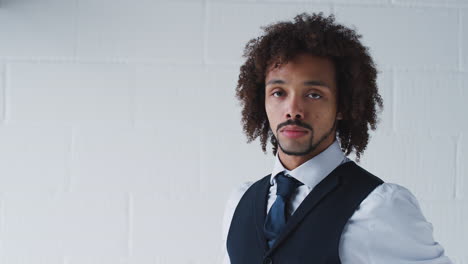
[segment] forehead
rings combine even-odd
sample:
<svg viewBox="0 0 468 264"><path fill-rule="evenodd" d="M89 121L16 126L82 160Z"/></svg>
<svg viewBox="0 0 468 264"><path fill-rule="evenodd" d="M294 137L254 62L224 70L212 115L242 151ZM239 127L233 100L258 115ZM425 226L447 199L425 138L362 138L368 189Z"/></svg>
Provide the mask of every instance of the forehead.
<svg viewBox="0 0 468 264"><path fill-rule="evenodd" d="M320 57L308 54L300 54L295 57L291 60L284 64L275 66L274 64L268 68L265 78L265 82L273 78L280 78L285 80L299 78L307 78L320 79L325 80L334 84L335 74L335 69L333 61L331 59L324 57Z"/></svg>

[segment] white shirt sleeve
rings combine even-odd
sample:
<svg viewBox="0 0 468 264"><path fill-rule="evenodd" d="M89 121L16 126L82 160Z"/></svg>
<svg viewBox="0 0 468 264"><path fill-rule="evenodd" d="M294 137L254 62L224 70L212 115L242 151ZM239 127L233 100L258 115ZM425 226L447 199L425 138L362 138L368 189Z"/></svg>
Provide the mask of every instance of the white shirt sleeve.
<svg viewBox="0 0 468 264"><path fill-rule="evenodd" d="M433 264L451 264L451 260L445 255L443 247L433 239L433 226L425 219L417 200L409 190L397 184L385 183L378 187L363 201L345 226L341 237L339 249L341 263L346 264L358 263L381 264L392 264L397 263L414 264L418 263Z"/></svg>
<svg viewBox="0 0 468 264"><path fill-rule="evenodd" d="M230 196L226 204L224 214L222 228L223 261L222 264L230 264L229 256L227 250L227 245L226 247L228 233L234 212L240 200L244 194L247 190L254 182L247 182L236 188L232 191Z"/></svg>

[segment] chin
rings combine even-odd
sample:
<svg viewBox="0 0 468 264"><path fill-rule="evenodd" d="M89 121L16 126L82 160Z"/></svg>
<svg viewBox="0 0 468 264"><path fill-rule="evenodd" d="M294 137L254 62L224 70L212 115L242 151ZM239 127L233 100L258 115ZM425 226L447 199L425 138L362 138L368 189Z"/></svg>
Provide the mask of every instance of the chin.
<svg viewBox="0 0 468 264"><path fill-rule="evenodd" d="M309 154L313 151L313 148L309 147L311 146L306 147L303 145L298 146L294 146L287 144L283 145L279 144L279 148L280 148L282 152L288 155L297 156L303 156Z"/></svg>
<svg viewBox="0 0 468 264"><path fill-rule="evenodd" d="M287 155L294 156L305 156L309 154L314 150L312 149L285 149L281 148L282 152Z"/></svg>

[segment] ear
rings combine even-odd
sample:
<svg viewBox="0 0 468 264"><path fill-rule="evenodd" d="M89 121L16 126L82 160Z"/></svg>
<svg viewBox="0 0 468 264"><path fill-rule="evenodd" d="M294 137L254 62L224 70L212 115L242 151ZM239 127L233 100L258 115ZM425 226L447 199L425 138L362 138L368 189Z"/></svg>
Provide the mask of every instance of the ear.
<svg viewBox="0 0 468 264"><path fill-rule="evenodd" d="M342 120L343 118L341 112L340 112L338 113L337 114L336 119L338 120Z"/></svg>

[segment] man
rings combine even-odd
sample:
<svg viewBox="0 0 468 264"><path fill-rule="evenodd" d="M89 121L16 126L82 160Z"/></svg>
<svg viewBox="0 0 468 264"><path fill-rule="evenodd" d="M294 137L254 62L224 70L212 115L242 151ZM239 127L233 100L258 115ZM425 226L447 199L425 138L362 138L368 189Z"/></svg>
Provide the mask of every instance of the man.
<svg viewBox="0 0 468 264"><path fill-rule="evenodd" d="M358 162L369 141L368 128L375 130L377 121L376 107L383 108L383 103L376 86L376 68L366 48L361 44L355 31L335 23L333 16L325 17L321 13L311 15L303 14L296 16L293 22L282 22L266 27L264 35L249 42L245 50L246 63L241 67L236 94L243 105L242 118L244 131L250 142L260 136L263 152L269 139L272 145L276 160L271 174L254 183L245 184L234 192L227 205L224 222L224 234L227 250L225 263L238 264L280 263L284 264L307 263L451 263L442 246L433 240L431 224L426 221L415 197L405 188L396 184L386 183L357 165L345 156L355 151Z"/></svg>

